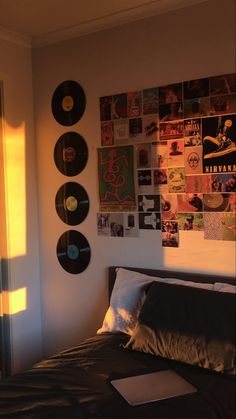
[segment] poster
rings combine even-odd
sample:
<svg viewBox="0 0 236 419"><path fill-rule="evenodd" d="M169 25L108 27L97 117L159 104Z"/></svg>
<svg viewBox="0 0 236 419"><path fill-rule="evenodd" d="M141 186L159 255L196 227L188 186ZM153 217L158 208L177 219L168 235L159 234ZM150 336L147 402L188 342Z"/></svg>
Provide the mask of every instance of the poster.
<svg viewBox="0 0 236 419"><path fill-rule="evenodd" d="M110 212L111 211L131 211L136 209L136 203L134 181L133 147L133 146L107 147L98 149L98 165L99 185L100 207L100 211Z"/></svg>

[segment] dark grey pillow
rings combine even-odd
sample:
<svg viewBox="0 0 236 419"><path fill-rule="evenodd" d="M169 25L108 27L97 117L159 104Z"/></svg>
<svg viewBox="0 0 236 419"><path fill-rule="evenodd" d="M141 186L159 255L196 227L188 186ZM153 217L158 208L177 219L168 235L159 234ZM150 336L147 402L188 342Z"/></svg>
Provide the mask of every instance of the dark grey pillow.
<svg viewBox="0 0 236 419"><path fill-rule="evenodd" d="M179 285L152 282L148 290L147 297L141 310L137 324L133 334L124 348L136 350L206 368L216 371L233 373L235 365L236 305L236 295L231 293L224 293Z"/></svg>

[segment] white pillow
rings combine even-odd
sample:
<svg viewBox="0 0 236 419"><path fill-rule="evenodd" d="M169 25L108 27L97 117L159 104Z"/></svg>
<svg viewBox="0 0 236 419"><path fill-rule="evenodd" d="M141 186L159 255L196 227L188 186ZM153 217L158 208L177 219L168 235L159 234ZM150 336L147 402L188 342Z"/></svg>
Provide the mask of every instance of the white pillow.
<svg viewBox="0 0 236 419"><path fill-rule="evenodd" d="M229 284L225 283L221 283L217 282L215 283L214 284L214 291L226 292L231 293L236 293L236 286L234 285Z"/></svg>
<svg viewBox="0 0 236 419"><path fill-rule="evenodd" d="M163 278L151 276L123 268L116 268L116 279L110 301L110 305L105 315L102 326L97 332L99 334L106 332L123 332L132 335L134 329L139 315L139 313L145 298L145 289L147 285L153 281L156 281L182 285L203 288L213 290L213 284L199 283L172 278Z"/></svg>

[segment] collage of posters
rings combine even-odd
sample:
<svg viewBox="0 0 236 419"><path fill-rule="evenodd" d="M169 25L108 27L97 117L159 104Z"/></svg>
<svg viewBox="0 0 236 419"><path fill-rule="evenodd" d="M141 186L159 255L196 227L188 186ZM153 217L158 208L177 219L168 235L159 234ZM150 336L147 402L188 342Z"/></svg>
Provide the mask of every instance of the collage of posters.
<svg viewBox="0 0 236 419"><path fill-rule="evenodd" d="M162 246L179 247L179 230L204 231L204 238L210 240L235 240L236 236L235 214L236 204L236 73L181 82L169 85L149 88L143 90L100 97L101 146L98 150L98 163L100 210L97 222L98 234L110 236L128 236L137 237L140 230L162 230ZM106 215L107 227L99 227L100 219ZM118 235L118 226L122 226Z"/></svg>

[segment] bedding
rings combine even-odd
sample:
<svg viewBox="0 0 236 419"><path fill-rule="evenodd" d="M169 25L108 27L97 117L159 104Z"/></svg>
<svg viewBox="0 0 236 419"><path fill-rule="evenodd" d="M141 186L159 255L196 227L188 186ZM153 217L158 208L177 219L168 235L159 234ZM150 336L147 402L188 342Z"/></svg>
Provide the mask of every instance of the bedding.
<svg viewBox="0 0 236 419"><path fill-rule="evenodd" d="M150 418L154 419L195 418L201 419L214 418L230 419L236 417L236 377L175 360L124 348L130 339L130 334L117 331L113 332L107 331L98 334L77 345L43 360L36 364L30 369L14 376L9 377L0 383L0 418L35 419L53 418L60 419L100 418L105 419L137 419ZM138 406L130 406L112 386L109 381L119 378L162 370L173 369L198 389L196 393ZM166 277L213 284L217 282L234 284L233 279L199 274L178 273L178 272L140 270L140 273L151 276ZM109 268L110 276L110 288L112 288L116 267ZM153 283L151 280L148 284L146 302ZM144 305L139 308L141 314ZM224 296L228 293L219 293Z"/></svg>

